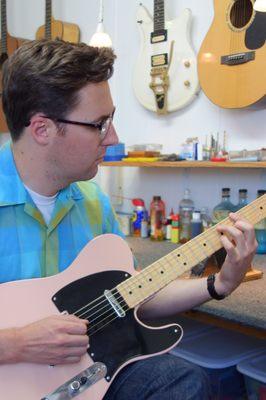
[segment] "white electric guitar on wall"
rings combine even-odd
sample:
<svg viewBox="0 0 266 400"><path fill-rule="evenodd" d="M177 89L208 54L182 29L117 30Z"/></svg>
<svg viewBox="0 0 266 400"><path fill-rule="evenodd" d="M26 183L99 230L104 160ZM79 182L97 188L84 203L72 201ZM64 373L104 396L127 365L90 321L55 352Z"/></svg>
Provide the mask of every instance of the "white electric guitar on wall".
<svg viewBox="0 0 266 400"><path fill-rule="evenodd" d="M167 352L177 344L182 336L182 328L175 323L159 327L153 327L146 325L138 319L138 306L187 271L222 247L220 236L214 226L198 236L152 264L139 273L134 270L132 253L126 242L118 236L112 234L100 235L87 244L70 267L53 277L10 282L0 284L0 329L6 329L16 326L22 326L54 314L64 313L73 314L89 321L88 330L90 346L80 362L73 364L51 366L47 365L24 363L0 365L1 400L69 400L73 398L80 400L101 400L118 372L126 365L140 359ZM253 225L266 217L266 194L237 212ZM233 225L228 217L221 224Z"/></svg>
<svg viewBox="0 0 266 400"><path fill-rule="evenodd" d="M192 17L190 9L184 9L179 17L170 21L165 21L164 4L164 0L154 0L154 19L144 6L140 4L137 16L137 21L139 26L141 38L141 49L135 66L133 85L136 96L140 103L146 108L159 114L164 114L178 110L186 106L193 101L199 90L199 83L197 71L197 58L190 42L190 29Z"/></svg>

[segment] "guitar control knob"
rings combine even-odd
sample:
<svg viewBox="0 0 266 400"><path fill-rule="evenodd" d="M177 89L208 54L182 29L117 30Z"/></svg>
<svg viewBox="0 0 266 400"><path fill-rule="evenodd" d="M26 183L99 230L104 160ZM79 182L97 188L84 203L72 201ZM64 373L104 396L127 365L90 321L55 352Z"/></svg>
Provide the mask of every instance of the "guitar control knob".
<svg viewBox="0 0 266 400"><path fill-rule="evenodd" d="M69 389L72 394L73 392L73 394L78 392L80 388L81 384L80 382L76 380L77 381L73 381L69 386Z"/></svg>
<svg viewBox="0 0 266 400"><path fill-rule="evenodd" d="M184 63L184 66L187 68L189 68L191 65L190 61L186 60Z"/></svg>
<svg viewBox="0 0 266 400"><path fill-rule="evenodd" d="M187 87L191 87L189 86L191 85L189 80L185 80L187 81L184 81L184 85Z"/></svg>

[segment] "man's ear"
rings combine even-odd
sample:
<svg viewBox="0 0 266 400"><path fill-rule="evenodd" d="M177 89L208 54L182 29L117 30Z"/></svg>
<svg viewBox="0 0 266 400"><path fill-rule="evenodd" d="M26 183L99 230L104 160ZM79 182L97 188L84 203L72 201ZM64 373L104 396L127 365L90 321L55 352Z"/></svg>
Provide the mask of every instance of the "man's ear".
<svg viewBox="0 0 266 400"><path fill-rule="evenodd" d="M31 119L30 124L28 128L32 136L32 137L38 144L43 145L47 145L53 132L56 128L55 123L54 125L53 121L48 118L44 118L42 115L36 114Z"/></svg>

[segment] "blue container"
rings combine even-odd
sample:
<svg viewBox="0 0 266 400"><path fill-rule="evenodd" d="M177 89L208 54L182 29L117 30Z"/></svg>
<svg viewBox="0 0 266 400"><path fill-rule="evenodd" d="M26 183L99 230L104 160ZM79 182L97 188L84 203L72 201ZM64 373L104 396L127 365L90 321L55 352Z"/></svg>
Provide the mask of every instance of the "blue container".
<svg viewBox="0 0 266 400"><path fill-rule="evenodd" d="M104 157L104 161L119 161L125 157L125 144L123 143L118 143L118 144L110 146L107 147L106 153Z"/></svg>
<svg viewBox="0 0 266 400"><path fill-rule="evenodd" d="M250 358L242 362L237 365L237 370L243 374L244 376L248 397L249 400L266 400L266 351L265 351Z"/></svg>
<svg viewBox="0 0 266 400"><path fill-rule="evenodd" d="M241 361L265 349L265 341L258 339L236 332L218 328L215 328L210 331L204 331L186 340L182 340L178 346L171 351L171 353L200 366L206 371L210 379L212 391L212 400L241 400L245 399L246 393L245 384L243 375L237 370L236 365Z"/></svg>

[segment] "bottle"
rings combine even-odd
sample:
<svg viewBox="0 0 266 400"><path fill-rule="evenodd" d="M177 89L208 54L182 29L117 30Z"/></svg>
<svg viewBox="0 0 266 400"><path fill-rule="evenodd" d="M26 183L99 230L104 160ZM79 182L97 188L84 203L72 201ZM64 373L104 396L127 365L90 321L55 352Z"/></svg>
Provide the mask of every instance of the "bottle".
<svg viewBox="0 0 266 400"><path fill-rule="evenodd" d="M201 216L202 226L202 230L203 232L207 230L208 228L212 226L212 220L208 212L208 208L207 207L203 207L201 210Z"/></svg>
<svg viewBox="0 0 266 400"><path fill-rule="evenodd" d="M151 240L160 241L164 240L164 235L163 224L165 217L165 205L163 201L161 200L161 196L154 196L150 206L150 218L151 232L150 234Z"/></svg>
<svg viewBox="0 0 266 400"><path fill-rule="evenodd" d="M238 203L235 207L235 211L241 210L240 209L248 204L247 197L247 191L248 193L247 189L239 189L239 199Z"/></svg>
<svg viewBox="0 0 266 400"><path fill-rule="evenodd" d="M148 236L148 219L144 217L141 221L141 238L147 238Z"/></svg>
<svg viewBox="0 0 266 400"><path fill-rule="evenodd" d="M215 224L226 218L229 214L230 212L234 212L235 208L234 204L230 202L230 188L222 188L222 200L219 204L214 207L212 216L212 220L214 224Z"/></svg>
<svg viewBox="0 0 266 400"><path fill-rule="evenodd" d="M200 234L202 231L202 226L201 215L200 211L195 211L192 213L191 228L191 238L193 238Z"/></svg>
<svg viewBox="0 0 266 400"><path fill-rule="evenodd" d="M255 251L259 254L266 254L266 218L264 219L255 225L255 233L258 244L257 251ZM257 197L259 197L265 194L266 194L266 190L258 190L257 193Z"/></svg>
<svg viewBox="0 0 266 400"><path fill-rule="evenodd" d="M142 220L148 220L148 213L146 209L145 208L145 204L143 200L138 198L134 198L133 200L132 198L132 202L135 208L134 208L132 220L132 230L133 236L138 237L142 236L141 235L141 226Z"/></svg>
<svg viewBox="0 0 266 400"><path fill-rule="evenodd" d="M180 243L184 243L190 240L191 236L191 225L192 213L194 209L194 204L190 197L190 190L186 189L184 194L184 198L181 201L179 205L179 209L180 231Z"/></svg>
<svg viewBox="0 0 266 400"><path fill-rule="evenodd" d="M172 216L172 221L171 238L171 242L174 243L178 243L179 241L179 215L177 214Z"/></svg>
<svg viewBox="0 0 266 400"><path fill-rule="evenodd" d="M174 212L172 207L170 214L167 218L166 223L166 237L165 235L166 240L171 240L172 223L172 217L174 216Z"/></svg>

